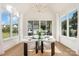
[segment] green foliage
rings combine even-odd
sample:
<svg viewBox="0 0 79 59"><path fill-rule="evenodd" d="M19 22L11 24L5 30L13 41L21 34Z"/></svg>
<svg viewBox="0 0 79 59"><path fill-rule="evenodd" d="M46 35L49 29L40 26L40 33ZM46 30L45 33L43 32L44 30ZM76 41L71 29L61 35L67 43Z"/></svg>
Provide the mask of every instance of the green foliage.
<svg viewBox="0 0 79 59"><path fill-rule="evenodd" d="M37 33L39 37L40 40L41 38L41 32L37 31Z"/></svg>
<svg viewBox="0 0 79 59"><path fill-rule="evenodd" d="M45 30L46 28L45 24L44 26L43 24L41 27L42 30Z"/></svg>
<svg viewBox="0 0 79 59"><path fill-rule="evenodd" d="M17 28L13 28L13 33L18 33L18 29Z"/></svg>
<svg viewBox="0 0 79 59"><path fill-rule="evenodd" d="M10 32L10 25L6 25L6 27L3 27L2 30L4 32Z"/></svg>

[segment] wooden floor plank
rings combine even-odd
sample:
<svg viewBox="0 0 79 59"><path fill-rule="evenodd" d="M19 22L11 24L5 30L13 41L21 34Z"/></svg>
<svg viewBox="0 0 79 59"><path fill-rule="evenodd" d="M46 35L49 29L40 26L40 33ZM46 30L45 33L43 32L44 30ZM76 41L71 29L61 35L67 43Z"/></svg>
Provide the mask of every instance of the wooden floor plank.
<svg viewBox="0 0 79 59"><path fill-rule="evenodd" d="M58 42L55 42L55 55L53 56L77 56L74 51L69 48ZM17 45L9 50L5 52L4 56L23 56L23 44L18 44L20 45ZM28 55L29 56L51 56L51 50L50 49L48 50L44 50L44 51L43 55L40 50L39 50L37 54L36 54L35 50L29 50Z"/></svg>

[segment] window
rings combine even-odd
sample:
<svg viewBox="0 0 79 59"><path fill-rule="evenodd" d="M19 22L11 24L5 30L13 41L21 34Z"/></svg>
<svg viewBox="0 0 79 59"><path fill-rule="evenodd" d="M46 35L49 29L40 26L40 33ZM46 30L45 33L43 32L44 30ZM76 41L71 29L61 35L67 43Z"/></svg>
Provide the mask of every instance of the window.
<svg viewBox="0 0 79 59"><path fill-rule="evenodd" d="M7 11L5 11L3 12L2 13L1 17L2 21L2 31L3 39L10 37L10 16L8 12Z"/></svg>
<svg viewBox="0 0 79 59"><path fill-rule="evenodd" d="M18 34L18 17L16 16L14 16L12 20L12 32L13 36L19 35Z"/></svg>
<svg viewBox="0 0 79 59"><path fill-rule="evenodd" d="M45 21L41 21L41 28L40 28L42 32L42 35L47 35L47 31L46 26L47 22Z"/></svg>
<svg viewBox="0 0 79 59"><path fill-rule="evenodd" d="M52 21L41 21L41 28L43 35L52 35Z"/></svg>
<svg viewBox="0 0 79 59"><path fill-rule="evenodd" d="M33 35L37 35L37 31L39 31L39 21L28 21L28 34L29 36Z"/></svg>
<svg viewBox="0 0 79 59"><path fill-rule="evenodd" d="M39 30L39 21L33 21L33 35L38 35L38 33L37 33Z"/></svg>
<svg viewBox="0 0 79 59"><path fill-rule="evenodd" d="M73 37L77 37L77 29L78 25L77 24L78 20L77 22L78 18L77 20L78 15L77 14L77 10L72 11L71 13L67 13L69 14L65 17L64 16L64 20L62 17L63 22L62 20L61 25L62 29L61 27L62 31L61 32L63 33L61 34L66 36ZM65 21L65 19L66 19L66 20ZM67 33L68 33L68 34L67 35Z"/></svg>
<svg viewBox="0 0 79 59"><path fill-rule="evenodd" d="M72 37L77 37L77 11L75 11L69 14L69 19L68 17L69 21L69 36Z"/></svg>
<svg viewBox="0 0 79 59"><path fill-rule="evenodd" d="M61 23L62 27L62 35L67 36L67 20L65 15L62 19L62 25Z"/></svg>
<svg viewBox="0 0 79 59"><path fill-rule="evenodd" d="M47 35L52 35L52 21L47 21Z"/></svg>
<svg viewBox="0 0 79 59"><path fill-rule="evenodd" d="M41 31L41 33L43 36L46 35L52 35L52 21L28 21L28 36L37 35L38 35L38 31Z"/></svg>
<svg viewBox="0 0 79 59"><path fill-rule="evenodd" d="M17 36L18 34L18 21L19 23L18 19L20 19L15 15L16 16L12 15L11 14L9 11L5 10L4 9L1 13L2 26L2 34L3 40L9 40L7 39L13 36ZM11 32L11 30L12 30L12 31ZM11 34L12 34L12 35L11 36Z"/></svg>
<svg viewBox="0 0 79 59"><path fill-rule="evenodd" d="M29 36L33 35L33 21L28 21L28 34Z"/></svg>

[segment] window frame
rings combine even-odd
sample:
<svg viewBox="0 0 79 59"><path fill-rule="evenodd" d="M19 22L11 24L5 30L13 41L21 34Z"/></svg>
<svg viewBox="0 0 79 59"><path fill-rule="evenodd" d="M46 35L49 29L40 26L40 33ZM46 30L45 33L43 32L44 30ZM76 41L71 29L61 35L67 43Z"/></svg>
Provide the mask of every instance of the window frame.
<svg viewBox="0 0 79 59"><path fill-rule="evenodd" d="M18 17L16 21L19 21L17 22L18 24L18 30L17 28L18 32L17 35L13 36L13 32L10 33L12 33L12 37L16 37L19 36L19 22L20 18ZM11 26L12 26L11 30L12 29L13 30L13 22ZM11 22L13 21L12 19Z"/></svg>
<svg viewBox="0 0 79 59"><path fill-rule="evenodd" d="M51 21L51 25L53 23L52 20L27 20L27 26L28 26L28 23L29 21L38 21L39 22L39 30L41 28L41 22L44 21L47 23L47 21ZM30 36L28 35L28 32L27 32L27 36L32 37L33 35ZM52 35L48 35L48 36L52 36L54 34L52 33ZM46 24L46 27L47 27L47 24ZM29 28L27 27L27 29ZM27 31L29 31L27 30ZM47 28L46 28L47 29ZM53 31L52 31L53 32Z"/></svg>
<svg viewBox="0 0 79 59"><path fill-rule="evenodd" d="M60 19L60 36L66 37L70 39L72 38L73 39L77 39L78 35L78 21L79 23L78 18L78 9L74 9L72 10L66 14L61 16ZM77 37L73 37L69 36L69 21L68 16L66 17L67 19L67 35L65 36L66 35L62 35L62 25L61 27L62 23L61 18L65 16L74 11L77 11Z"/></svg>
<svg viewBox="0 0 79 59"><path fill-rule="evenodd" d="M10 36L6 38L3 38L3 32L0 34L2 34L2 38L4 42L7 41L11 40L15 38L18 38L19 36L19 23L20 17L16 18L18 19L18 34L14 36L13 37L12 29L13 31L13 27L12 24L13 26L12 22L13 20L12 19L14 15L11 14L9 15L10 19ZM2 11L3 9L1 11L1 16L0 14L1 20L1 31L2 29L2 20L3 22L2 17L2 12L3 12L5 11ZM17 16L16 14L15 16ZM9 11L8 10L8 12L9 12Z"/></svg>
<svg viewBox="0 0 79 59"><path fill-rule="evenodd" d="M66 35L63 34L62 31L62 24L65 20L66 22L66 27L68 24L67 17L66 16L62 16L66 18L67 19L65 19L62 21L63 18L61 16L61 26L60 24L61 28L61 35L65 36L69 35L68 34L66 31ZM68 29L67 27L66 30Z"/></svg>

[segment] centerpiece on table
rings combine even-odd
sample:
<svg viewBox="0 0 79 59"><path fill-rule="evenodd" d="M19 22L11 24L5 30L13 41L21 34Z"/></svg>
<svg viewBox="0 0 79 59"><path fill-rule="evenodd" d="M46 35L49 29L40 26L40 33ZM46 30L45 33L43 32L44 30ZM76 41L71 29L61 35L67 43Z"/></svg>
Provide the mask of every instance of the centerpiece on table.
<svg viewBox="0 0 79 59"><path fill-rule="evenodd" d="M41 38L42 40L41 36L42 32L41 31L37 31L38 37L38 48L40 51L41 47Z"/></svg>

